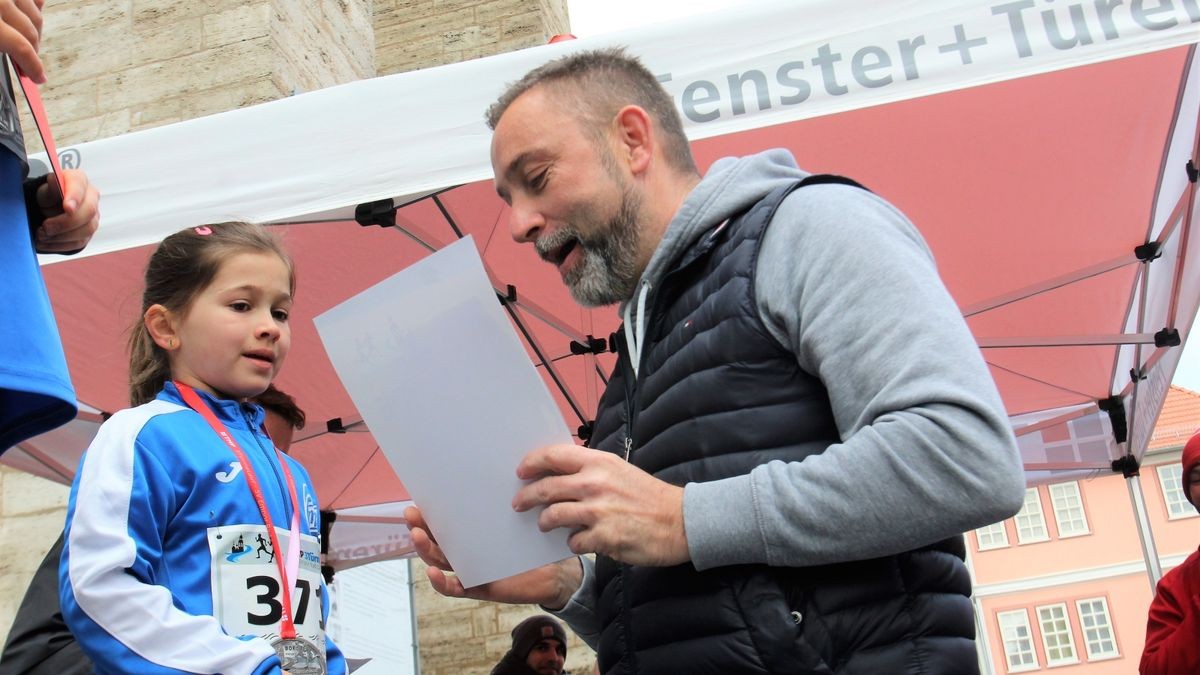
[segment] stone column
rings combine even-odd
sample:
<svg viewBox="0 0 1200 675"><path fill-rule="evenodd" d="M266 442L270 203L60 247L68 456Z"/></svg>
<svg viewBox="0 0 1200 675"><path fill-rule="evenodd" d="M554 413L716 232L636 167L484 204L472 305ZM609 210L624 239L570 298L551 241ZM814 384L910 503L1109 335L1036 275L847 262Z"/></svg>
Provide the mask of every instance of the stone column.
<svg viewBox="0 0 1200 675"><path fill-rule="evenodd" d="M566 0L374 0L377 71L382 75L452 63L544 44L554 35L569 32Z"/></svg>
<svg viewBox="0 0 1200 675"><path fill-rule="evenodd" d="M42 55L50 82L42 89L48 114L60 147L248 106L375 75L375 49L370 0L50 0L45 7ZM32 151L42 150L26 116L27 138Z"/></svg>

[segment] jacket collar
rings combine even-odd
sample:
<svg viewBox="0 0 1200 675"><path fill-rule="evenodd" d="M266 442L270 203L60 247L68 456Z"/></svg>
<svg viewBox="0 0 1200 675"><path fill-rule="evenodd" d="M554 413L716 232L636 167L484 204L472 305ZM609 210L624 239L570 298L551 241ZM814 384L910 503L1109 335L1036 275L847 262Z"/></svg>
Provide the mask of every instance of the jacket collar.
<svg viewBox="0 0 1200 675"><path fill-rule="evenodd" d="M228 399L218 398L200 389L194 390L216 415L219 420L227 426L233 428L248 429L254 431L262 428L265 416L263 409L257 404ZM189 407L180 394L178 389L172 381L167 381L156 398Z"/></svg>

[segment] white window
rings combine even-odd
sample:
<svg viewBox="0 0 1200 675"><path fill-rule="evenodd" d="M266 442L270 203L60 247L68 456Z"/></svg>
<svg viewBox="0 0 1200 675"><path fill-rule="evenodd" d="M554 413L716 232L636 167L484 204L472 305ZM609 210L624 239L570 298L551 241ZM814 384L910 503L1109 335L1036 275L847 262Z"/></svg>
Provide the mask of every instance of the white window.
<svg viewBox="0 0 1200 675"><path fill-rule="evenodd" d="M1078 662L1066 606L1063 602L1055 605L1037 607L1037 613L1048 666L1064 665Z"/></svg>
<svg viewBox="0 0 1200 675"><path fill-rule="evenodd" d="M1009 546L1006 529L1003 521L997 523L976 529L976 535L979 550L982 551Z"/></svg>
<svg viewBox="0 0 1200 675"><path fill-rule="evenodd" d="M1038 488L1027 488L1024 504L1014 519L1018 543L1025 544L1049 540Z"/></svg>
<svg viewBox="0 0 1200 675"><path fill-rule="evenodd" d="M1182 488L1182 464L1171 464L1157 466L1159 482L1168 512L1168 519L1174 519L1192 517L1200 515L1187 499Z"/></svg>
<svg viewBox="0 0 1200 675"><path fill-rule="evenodd" d="M1025 609L998 612L997 617L1005 652L1008 672L1020 672L1038 669L1037 657L1034 650L1028 613Z"/></svg>
<svg viewBox="0 0 1200 675"><path fill-rule="evenodd" d="M1105 598L1092 598L1075 601L1077 608L1088 660L1099 660L1109 658L1115 658L1119 656Z"/></svg>
<svg viewBox="0 0 1200 675"><path fill-rule="evenodd" d="M1079 487L1077 482L1072 482L1050 485L1049 490L1060 537L1064 538L1089 534L1088 525L1084 511Z"/></svg>

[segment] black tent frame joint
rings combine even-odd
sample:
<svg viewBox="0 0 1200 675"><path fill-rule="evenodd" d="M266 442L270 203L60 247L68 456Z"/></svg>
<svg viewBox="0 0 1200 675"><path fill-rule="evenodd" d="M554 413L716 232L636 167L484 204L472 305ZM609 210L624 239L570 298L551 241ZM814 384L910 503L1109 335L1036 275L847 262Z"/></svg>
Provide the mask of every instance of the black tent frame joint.
<svg viewBox="0 0 1200 675"><path fill-rule="evenodd" d="M1114 473L1121 473L1126 479L1140 475L1138 460L1131 454L1120 457L1111 463L1111 468Z"/></svg>
<svg viewBox="0 0 1200 675"><path fill-rule="evenodd" d="M1161 257L1161 244L1156 241L1151 241L1142 245L1135 247L1134 252L1138 260L1144 263L1148 263L1160 257Z"/></svg>
<svg viewBox="0 0 1200 675"><path fill-rule="evenodd" d="M585 443L589 441L594 430L594 420L590 421L586 421L578 427L576 435Z"/></svg>
<svg viewBox="0 0 1200 675"><path fill-rule="evenodd" d="M1108 414L1115 442L1119 444L1127 442L1128 436L1128 428L1125 408L1122 400L1120 396L1110 396L1109 398L1097 400L1097 407Z"/></svg>
<svg viewBox="0 0 1200 675"><path fill-rule="evenodd" d="M1197 183L1200 178L1200 169L1198 169L1193 160L1189 159L1186 164L1185 168L1188 179L1191 183Z"/></svg>
<svg viewBox="0 0 1200 675"><path fill-rule="evenodd" d="M326 425L326 429L328 433L346 433L347 431L344 425L342 418L338 417L327 420Z"/></svg>
<svg viewBox="0 0 1200 675"><path fill-rule="evenodd" d="M1136 382L1146 380L1147 376L1144 370L1136 368L1131 368L1129 372L1131 381Z"/></svg>
<svg viewBox="0 0 1200 675"><path fill-rule="evenodd" d="M394 227L396 223L396 216L397 208L391 198L358 204L355 210L355 221L364 227L376 225L383 227Z"/></svg>
<svg viewBox="0 0 1200 675"><path fill-rule="evenodd" d="M1156 348L1175 347L1181 345L1181 339L1177 328L1164 328L1154 334L1154 343Z"/></svg>
<svg viewBox="0 0 1200 675"><path fill-rule="evenodd" d="M501 293L497 290L497 296L500 303L504 305L517 302L517 290L513 284L506 284L506 293Z"/></svg>
<svg viewBox="0 0 1200 675"><path fill-rule="evenodd" d="M570 350L573 355L596 354L598 355L608 351L608 343L606 339L602 338L597 338L589 334L586 336L587 344L584 344L578 341L570 341Z"/></svg>

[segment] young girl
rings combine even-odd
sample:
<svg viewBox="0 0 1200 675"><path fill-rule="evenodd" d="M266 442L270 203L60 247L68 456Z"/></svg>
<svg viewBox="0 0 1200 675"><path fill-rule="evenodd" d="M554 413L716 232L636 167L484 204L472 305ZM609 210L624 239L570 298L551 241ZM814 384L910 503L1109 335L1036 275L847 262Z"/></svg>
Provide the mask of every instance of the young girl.
<svg viewBox="0 0 1200 675"><path fill-rule="evenodd" d="M258 226L230 223L184 230L164 239L148 263L142 317L131 336L131 409L120 411L104 424L82 460L70 497L59 581L63 617L100 673L345 673L345 659L323 632L328 605L319 570L317 501L307 473L299 463L279 453L263 431L263 410L245 400L264 391L282 366L290 345L288 319L295 282L291 262L277 241Z"/></svg>

